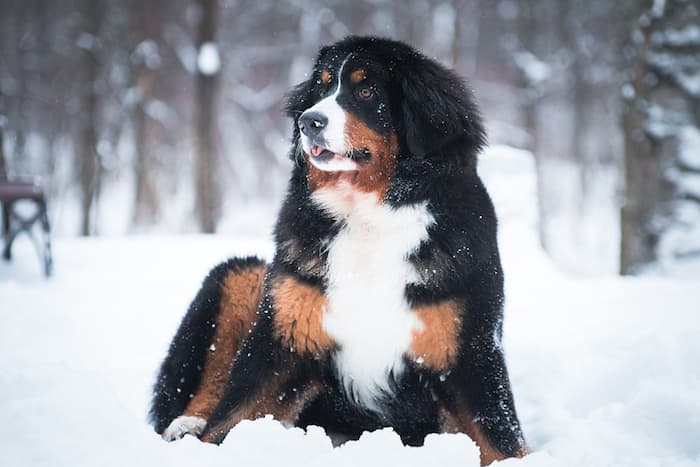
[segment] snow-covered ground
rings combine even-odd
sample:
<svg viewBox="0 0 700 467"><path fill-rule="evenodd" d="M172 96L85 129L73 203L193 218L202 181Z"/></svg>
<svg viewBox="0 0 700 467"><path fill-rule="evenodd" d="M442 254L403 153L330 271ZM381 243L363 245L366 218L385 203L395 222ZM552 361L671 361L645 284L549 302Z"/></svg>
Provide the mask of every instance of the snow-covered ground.
<svg viewBox="0 0 700 467"><path fill-rule="evenodd" d="M267 466L388 466L478 466L478 449L465 435L431 435L423 448L404 447L391 429L366 434L359 440L334 449L321 429L286 429L273 420L246 421L235 428L221 446L207 445L189 437L173 444L164 443L145 422L153 377L170 339L207 269L227 256L257 253L269 258L273 250L268 235L247 236L123 237L92 239L58 239L55 244L56 274L50 282L42 279L29 241L18 242L14 263L0 263L0 463L4 466ZM500 240L507 284L505 344L519 415L534 453L522 460L502 461L503 466L700 466L700 279L672 279L661 277L582 279L561 274L537 247L534 226L534 182L529 154L497 146L482 158L481 170L493 195L501 218ZM270 226L261 222L256 231L269 232Z"/></svg>

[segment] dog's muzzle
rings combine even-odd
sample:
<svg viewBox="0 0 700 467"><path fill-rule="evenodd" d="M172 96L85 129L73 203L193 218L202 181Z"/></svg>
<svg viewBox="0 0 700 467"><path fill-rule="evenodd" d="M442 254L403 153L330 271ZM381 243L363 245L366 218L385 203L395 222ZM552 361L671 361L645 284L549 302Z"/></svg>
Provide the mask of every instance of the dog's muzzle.
<svg viewBox="0 0 700 467"><path fill-rule="evenodd" d="M321 138L321 133L328 124L328 118L319 112L310 112L306 111L299 117L298 124L299 130L312 141L315 142Z"/></svg>

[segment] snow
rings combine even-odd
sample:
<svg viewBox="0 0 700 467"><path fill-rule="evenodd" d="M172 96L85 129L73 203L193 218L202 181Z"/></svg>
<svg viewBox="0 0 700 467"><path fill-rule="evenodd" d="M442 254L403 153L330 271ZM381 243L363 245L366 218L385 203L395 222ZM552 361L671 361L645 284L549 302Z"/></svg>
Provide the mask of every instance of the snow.
<svg viewBox="0 0 700 467"><path fill-rule="evenodd" d="M651 14L652 16L657 18L663 16L666 5L666 0L653 0L653 2L651 10Z"/></svg>
<svg viewBox="0 0 700 467"><path fill-rule="evenodd" d="M519 13L519 8L517 2L509 0L503 0L497 3L497 12L500 18L504 20L513 20L517 18Z"/></svg>
<svg viewBox="0 0 700 467"><path fill-rule="evenodd" d="M515 65L521 70L529 83L535 85L539 84L549 78L551 74L551 67L545 62L536 57L534 54L528 51L521 51L514 54Z"/></svg>
<svg viewBox="0 0 700 467"><path fill-rule="evenodd" d="M76 41L76 45L78 48L90 51L94 49L99 46L99 39L95 36L86 32L82 32L78 37Z"/></svg>
<svg viewBox="0 0 700 467"><path fill-rule="evenodd" d="M657 138L675 137L677 142L677 163L664 169L664 178L674 185L678 197L668 208L667 218L660 218L656 220L662 225L667 224L661 234L656 248L658 259L655 264L649 266L648 272L671 274L678 277L697 276L696 264L700 258L700 208L694 200L700 197L700 161L700 131L695 126L685 123L682 114L668 110L656 105L650 105L648 109L649 120L647 124L648 131ZM685 264L689 259L692 264Z"/></svg>
<svg viewBox="0 0 700 467"><path fill-rule="evenodd" d="M456 14L453 6L447 3L442 3L435 7L432 18L432 30L434 49L443 53L449 51L454 39Z"/></svg>
<svg viewBox="0 0 700 467"><path fill-rule="evenodd" d="M658 39L654 40L655 45L664 43L670 45L678 47L689 46L700 44L700 26L693 24L691 24L679 29L668 28L663 31Z"/></svg>
<svg viewBox="0 0 700 467"><path fill-rule="evenodd" d="M659 240L658 250L659 254L659 261L649 270L658 274L673 275L677 277L697 277L697 270L695 266L700 255L700 205L694 201L686 200L681 200L674 203L672 214L677 219L676 223L666 230ZM696 190L700 188L700 180L697 175L694 180ZM682 189L687 190L684 179L678 186Z"/></svg>
<svg viewBox="0 0 700 467"><path fill-rule="evenodd" d="M690 73L679 72L676 74L676 78L681 87L687 92L693 96L700 96L700 72Z"/></svg>
<svg viewBox="0 0 700 467"><path fill-rule="evenodd" d="M689 195L695 198L700 198L700 173L694 172L696 173L690 172L692 173L686 173L677 176L677 189L681 195ZM675 172L678 174L678 171Z"/></svg>
<svg viewBox="0 0 700 467"><path fill-rule="evenodd" d="M135 63L142 63L149 69L153 70L160 67L162 60L159 52L158 43L151 39L146 39L138 44L131 55L131 60Z"/></svg>
<svg viewBox="0 0 700 467"><path fill-rule="evenodd" d="M422 448L405 447L391 429L364 434L361 439L334 449L321 428L287 429L270 418L237 425L221 446L206 445L191 437L165 444L146 423L146 410L156 369L188 304L209 267L228 256L257 253L271 258L270 217L261 220L250 219L250 235L105 237L94 239L58 238L55 243L56 276L49 281L42 280L32 246L25 238L18 242L13 263L0 262L0 310L3 320L0 330L0 447L3 465L14 466L232 466L421 465L478 466L478 448L464 435L430 435ZM634 278L605 277L583 279L560 273L537 246L535 229L535 185L531 155L500 146L482 156L480 167L501 218L500 239L507 293L504 344L520 419L534 453L522 460L511 459L495 464L506 466L699 466L700 458L700 319L697 312L700 295L700 268L694 268L694 278L679 280L659 275Z"/></svg>
<svg viewBox="0 0 700 467"><path fill-rule="evenodd" d="M217 44L212 42L205 42L200 46L197 57L197 67L200 73L209 76L215 75L219 70L221 66L219 51Z"/></svg>
<svg viewBox="0 0 700 467"><path fill-rule="evenodd" d="M679 127L685 123L685 115L652 103L647 103L647 120L645 128L653 137L660 139L675 136L678 132Z"/></svg>
<svg viewBox="0 0 700 467"><path fill-rule="evenodd" d="M658 68L661 72L673 77L681 88L692 96L700 96L700 72L697 71L698 65L698 58L691 54L683 55L667 52L648 52L647 57L648 63Z"/></svg>
<svg viewBox="0 0 700 467"><path fill-rule="evenodd" d="M622 86L621 91L622 95L625 99L629 100L633 98L636 94L634 88L631 84L627 83L626 83Z"/></svg>
<svg viewBox="0 0 700 467"><path fill-rule="evenodd" d="M679 162L692 170L700 171L700 129L690 125L684 125L679 131Z"/></svg>

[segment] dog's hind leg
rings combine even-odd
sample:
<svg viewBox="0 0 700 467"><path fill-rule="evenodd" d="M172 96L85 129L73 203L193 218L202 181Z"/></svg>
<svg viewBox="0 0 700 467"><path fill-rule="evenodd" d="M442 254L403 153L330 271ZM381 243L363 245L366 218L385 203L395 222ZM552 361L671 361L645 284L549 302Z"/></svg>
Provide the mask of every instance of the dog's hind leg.
<svg viewBox="0 0 700 467"><path fill-rule="evenodd" d="M336 344L322 328L322 318L327 305L327 300L319 286L277 269L269 275L264 296L260 305L258 317L250 335L243 342L239 355L235 360L225 393L210 418L200 437L203 442L221 443L230 429L242 420L252 420L268 415L288 426L296 425L304 408L314 401L324 390L331 351Z"/></svg>
<svg viewBox="0 0 700 467"><path fill-rule="evenodd" d="M263 261L256 258L234 258L217 266L208 274L182 322L171 344L156 381L150 414L155 430L167 440L177 439L188 433L198 435L222 396L227 384L232 363L243 339L251 329L262 294L266 265Z"/></svg>

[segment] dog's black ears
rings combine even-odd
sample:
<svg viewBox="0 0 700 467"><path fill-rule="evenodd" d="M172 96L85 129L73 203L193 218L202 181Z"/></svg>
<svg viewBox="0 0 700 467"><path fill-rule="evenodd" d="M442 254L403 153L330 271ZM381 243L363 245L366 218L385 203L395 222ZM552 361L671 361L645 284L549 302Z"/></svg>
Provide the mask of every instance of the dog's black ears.
<svg viewBox="0 0 700 467"><path fill-rule="evenodd" d="M479 111L463 81L454 73L428 58L419 55L413 57L416 61L400 72L401 101L401 111L407 148L413 156L425 157L442 152L447 146L459 148L459 154L474 158L485 143L486 138Z"/></svg>

